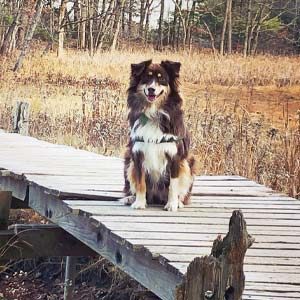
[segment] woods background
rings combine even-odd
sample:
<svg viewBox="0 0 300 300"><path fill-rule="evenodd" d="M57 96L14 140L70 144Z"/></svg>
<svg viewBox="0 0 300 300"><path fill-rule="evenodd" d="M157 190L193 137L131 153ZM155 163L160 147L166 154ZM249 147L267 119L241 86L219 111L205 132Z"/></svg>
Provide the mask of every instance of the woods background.
<svg viewBox="0 0 300 300"><path fill-rule="evenodd" d="M80 0L43 1L21 0L0 0L0 54L7 55L18 49L23 49L27 47L32 37L37 40L46 42L45 51L55 48L60 57L65 47L83 50L88 50L91 56L96 52L102 50L113 50L117 48L138 46L152 47L157 50L170 49L198 49L209 48L221 54L236 52L241 52L244 56L254 55L258 52L269 52L273 54L300 53L300 0L226 0L222 1L180 0Z"/></svg>

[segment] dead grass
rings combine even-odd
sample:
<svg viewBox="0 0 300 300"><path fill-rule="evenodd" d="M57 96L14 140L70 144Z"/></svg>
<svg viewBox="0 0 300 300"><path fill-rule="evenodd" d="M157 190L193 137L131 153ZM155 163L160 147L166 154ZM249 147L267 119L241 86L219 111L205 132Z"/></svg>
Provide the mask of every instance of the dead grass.
<svg viewBox="0 0 300 300"><path fill-rule="evenodd" d="M300 117L297 111L300 107L300 78L299 57L283 57L261 56L245 59L239 56L219 57L198 53L157 53L137 51L125 51L127 52L101 53L92 58L86 54L69 52L62 61L50 53L43 57L38 53L28 58L21 72L16 75L9 71L12 62L6 59L0 66L0 126L9 129L11 109L16 99L27 99L31 104L31 134L53 142L62 143L110 155L122 156L127 137L126 106L126 92L130 63L152 58L156 61L167 59L181 61L183 66L181 79L186 102L185 104L186 118L193 137L193 151L197 156L201 166L201 173L210 174L239 174L258 181L280 191L288 192L292 196L299 197L300 189Z"/></svg>

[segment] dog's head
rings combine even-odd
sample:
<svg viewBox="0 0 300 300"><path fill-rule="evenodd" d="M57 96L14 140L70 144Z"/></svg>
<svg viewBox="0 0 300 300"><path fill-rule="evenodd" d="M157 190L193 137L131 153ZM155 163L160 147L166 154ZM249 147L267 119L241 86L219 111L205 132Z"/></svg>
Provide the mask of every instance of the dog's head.
<svg viewBox="0 0 300 300"><path fill-rule="evenodd" d="M156 104L161 104L167 97L171 93L177 92L178 84L179 73L181 64L178 62L167 61L163 61L159 64L153 64L152 60L144 61L138 64L131 64L131 91L138 94L139 98L144 101L149 105Z"/></svg>

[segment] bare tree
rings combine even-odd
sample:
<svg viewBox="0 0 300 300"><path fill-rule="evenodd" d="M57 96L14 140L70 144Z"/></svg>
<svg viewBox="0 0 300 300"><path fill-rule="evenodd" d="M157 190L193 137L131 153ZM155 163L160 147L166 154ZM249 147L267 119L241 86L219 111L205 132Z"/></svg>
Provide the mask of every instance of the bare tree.
<svg viewBox="0 0 300 300"><path fill-rule="evenodd" d="M244 45L243 54L245 58L248 54L248 48L249 36L249 32L251 20L252 11L251 13L252 7L252 0L248 0L247 11L247 18L245 32L245 36Z"/></svg>
<svg viewBox="0 0 300 300"><path fill-rule="evenodd" d="M29 49L30 43L32 39L35 29L40 19L42 11L44 5L43 0L37 0L37 2L35 8L35 12L33 16L30 24L28 28L22 49L18 59L13 69L14 72L19 70L22 65L24 59Z"/></svg>
<svg viewBox="0 0 300 300"><path fill-rule="evenodd" d="M224 20L223 24L221 37L220 44L220 54L223 55L224 55L224 53L225 37L228 21L228 17L232 14L229 12L231 9L231 1L233 0L226 0L226 8L224 16Z"/></svg>
<svg viewBox="0 0 300 300"><path fill-rule="evenodd" d="M4 37L0 50L0 54L2 55L6 55L10 53L13 49L15 44L16 44L16 36L20 23L20 21L22 14L23 1L18 1L18 8L16 14L12 23Z"/></svg>
<svg viewBox="0 0 300 300"><path fill-rule="evenodd" d="M163 0L161 0L160 15L159 20L158 37L158 44L157 48L160 50L162 50L163 46L163 23L164 13L164 9L165 5L164 7L165 1Z"/></svg>
<svg viewBox="0 0 300 300"><path fill-rule="evenodd" d="M64 46L64 37L65 33L64 20L66 9L67 4L68 0L62 0L60 6L59 10L58 29L58 46L57 55L58 57L62 57L63 56Z"/></svg>
<svg viewBox="0 0 300 300"><path fill-rule="evenodd" d="M113 39L110 50L113 51L116 49L117 41L120 29L121 21L121 13L124 7L125 0L117 0L116 6L116 14L114 26L114 32Z"/></svg>

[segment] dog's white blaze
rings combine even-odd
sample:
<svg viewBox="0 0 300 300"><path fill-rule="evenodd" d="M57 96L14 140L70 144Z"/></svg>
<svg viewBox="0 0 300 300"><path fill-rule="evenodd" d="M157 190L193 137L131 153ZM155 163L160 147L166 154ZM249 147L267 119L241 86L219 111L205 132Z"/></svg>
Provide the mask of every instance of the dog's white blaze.
<svg viewBox="0 0 300 300"><path fill-rule="evenodd" d="M172 138L176 139L176 136L169 134L164 134L159 127L158 121L151 119L150 118L144 126L137 120L134 125L131 133L131 137L134 141L135 138L143 138L144 142L136 142L131 150L135 153L141 151L144 155L144 162L143 166L148 174L149 174L154 181L158 181L161 176L165 173L168 160L167 162L166 153L171 157L175 156L177 152L177 147L175 142L158 143L163 138L168 139Z"/></svg>

